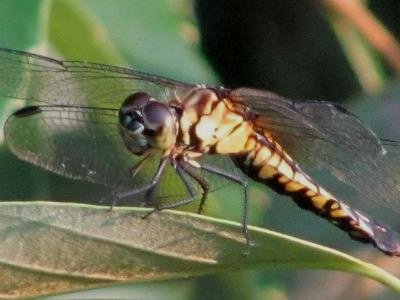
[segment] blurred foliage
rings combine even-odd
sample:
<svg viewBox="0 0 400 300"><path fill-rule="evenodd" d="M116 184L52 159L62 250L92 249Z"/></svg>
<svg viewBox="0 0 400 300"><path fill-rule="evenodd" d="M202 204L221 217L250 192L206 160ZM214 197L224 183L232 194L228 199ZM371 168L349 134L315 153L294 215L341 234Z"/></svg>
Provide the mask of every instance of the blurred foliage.
<svg viewBox="0 0 400 300"><path fill-rule="evenodd" d="M312 98L343 102L357 94L361 94L365 86L354 68L354 58L345 51L344 40L364 55L361 64L383 84L376 85L386 87L395 71L364 39L352 31L350 39L340 35L340 28L355 29L346 23L340 27L340 19L323 6L323 1L213 1L200 0L195 2L181 0L133 1L91 0L77 1L1 0L0 5L0 46L28 50L53 56L131 66L138 69L190 82L218 83L217 76L225 86L250 86L268 89L296 99ZM305 278L304 273L270 271L266 273L247 272L180 281L170 287L158 283L129 287L114 288L111 294L103 289L99 294L88 292L83 297L124 297L135 295L148 299L171 297L202 299L206 294L208 299L268 298L273 299L296 298L302 296L329 299L326 291L332 291L332 299L347 299L351 295L364 299L372 298L395 299L399 297L370 284L353 279L331 278L325 273L317 273ZM2 187L0 191L0 199L54 199L92 202L87 198L96 199L102 192L98 186L69 181L15 160L3 146L0 151ZM261 224L261 218L268 209L265 226L348 250L361 247L331 225L300 210L282 197L272 204L266 199L265 190L256 189L252 195L252 224ZM397 121L399 86L396 82L392 86L373 98L360 96L350 104L360 115L387 137L400 132L400 125ZM365 1L376 15L395 35L399 35L399 6L396 0L386 1ZM218 200L210 202L209 211L225 218L240 218L241 204L235 191L224 190ZM400 269L396 259L385 258L370 249L369 259L383 266L394 265L393 271ZM16 104L2 102L0 118L4 120ZM337 281L342 286L358 286L359 295L351 287L337 293ZM206 58L200 51L199 35ZM218 75L214 74L207 61L213 66ZM98 192L88 196L87 190ZM70 295L75 299L79 294Z"/></svg>
<svg viewBox="0 0 400 300"><path fill-rule="evenodd" d="M359 86L352 70L344 55L332 29L313 1L298 1L294 0L284 1L238 1L233 3L228 0L222 1L197 1L197 9L202 36L202 45L205 52L220 75L224 83L229 86L251 86L271 90L294 99L311 99L342 100L359 90Z"/></svg>

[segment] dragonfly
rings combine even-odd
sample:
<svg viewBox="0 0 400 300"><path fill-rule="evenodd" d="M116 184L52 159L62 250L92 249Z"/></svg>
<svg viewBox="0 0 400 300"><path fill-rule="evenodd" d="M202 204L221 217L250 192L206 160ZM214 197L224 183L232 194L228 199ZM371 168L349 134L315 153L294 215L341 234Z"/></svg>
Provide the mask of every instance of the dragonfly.
<svg viewBox="0 0 400 300"><path fill-rule="evenodd" d="M353 114L338 104L318 101L293 101L271 92L248 88L230 89L199 84L190 84L126 68L83 61L63 61L17 50L0 48L0 93L3 97L27 100L27 105L9 116L4 127L5 139L9 148L18 158L66 177L101 184L111 191L113 205L123 203L139 203L157 210L169 209L199 201L198 212L202 212L209 193L230 182L240 185L243 190L243 231L248 244L248 209L249 205L248 182L255 180L284 195L291 197L297 205L318 215L345 231L355 240L371 244L388 255L400 257L400 236L394 229L346 203L323 187L304 170L303 166L314 166L328 171L339 180L364 194L363 200L374 199L379 205L389 207L395 211L399 211L400 178L397 174L399 142L380 138Z"/></svg>

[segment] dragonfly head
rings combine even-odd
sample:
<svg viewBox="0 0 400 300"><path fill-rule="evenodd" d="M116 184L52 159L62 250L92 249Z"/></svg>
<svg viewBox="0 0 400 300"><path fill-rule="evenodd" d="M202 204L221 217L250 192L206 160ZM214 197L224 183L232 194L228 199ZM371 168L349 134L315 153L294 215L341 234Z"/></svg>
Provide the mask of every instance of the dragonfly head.
<svg viewBox="0 0 400 300"><path fill-rule="evenodd" d="M132 153L140 155L146 152L146 150L153 149L168 150L175 144L177 132L176 121L175 115L168 106L151 98L147 93L138 92L128 96L123 103L119 112L119 119L122 136L127 147Z"/></svg>

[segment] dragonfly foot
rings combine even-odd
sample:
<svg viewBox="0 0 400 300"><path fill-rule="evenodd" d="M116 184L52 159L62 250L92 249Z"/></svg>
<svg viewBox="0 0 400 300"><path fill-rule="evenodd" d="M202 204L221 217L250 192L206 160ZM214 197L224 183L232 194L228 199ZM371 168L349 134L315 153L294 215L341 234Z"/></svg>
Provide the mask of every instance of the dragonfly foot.
<svg viewBox="0 0 400 300"><path fill-rule="evenodd" d="M203 206L199 206L198 211L197 209L197 213L201 215L203 212Z"/></svg>
<svg viewBox="0 0 400 300"><path fill-rule="evenodd" d="M140 217L143 219L143 220L148 218L148 217L160 209L156 208L153 208L152 210L145 214Z"/></svg>

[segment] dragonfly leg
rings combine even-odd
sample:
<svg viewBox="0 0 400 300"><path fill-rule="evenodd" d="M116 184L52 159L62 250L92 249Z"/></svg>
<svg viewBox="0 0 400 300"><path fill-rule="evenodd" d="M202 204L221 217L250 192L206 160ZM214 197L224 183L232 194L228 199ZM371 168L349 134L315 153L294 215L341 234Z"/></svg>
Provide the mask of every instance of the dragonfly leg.
<svg viewBox="0 0 400 300"><path fill-rule="evenodd" d="M241 178L241 177L233 175L220 169L216 168L212 166L205 165L201 165L201 168L206 171L223 177L227 179L235 182L241 185L244 189L245 195L244 194L243 213L243 217L242 221L243 233L245 237L247 246L249 248L250 244L248 229L249 204L248 189L248 182ZM246 256L249 252L248 250L245 252Z"/></svg>
<svg viewBox="0 0 400 300"><path fill-rule="evenodd" d="M178 164L176 168L177 172L179 176L182 180L190 195L193 199L196 195L196 193L191 184L185 174L190 175L189 172L188 173L186 169L184 169Z"/></svg>
<svg viewBox="0 0 400 300"><path fill-rule="evenodd" d="M151 152L148 154L134 165L130 167L124 172L119 176L119 181L116 182L123 181L121 180L127 176L134 178L133 177L137 175L136 174L142 170L148 158L153 156L153 152ZM120 199L119 195L117 191L113 191L112 194L111 198L113 199L110 206L109 210L112 211L112 210L116 205L119 199ZM103 203L110 199L104 198L102 199L101 199L100 203Z"/></svg>
<svg viewBox="0 0 400 300"><path fill-rule="evenodd" d="M202 197L198 208L198 214L201 214L203 210L205 202L208 196L209 190L209 185L207 181L203 178L191 170L190 165L189 167L186 163L185 165L185 169L184 169L187 174L199 184L203 191Z"/></svg>
<svg viewBox="0 0 400 300"><path fill-rule="evenodd" d="M160 163L156 173L153 177L150 183L144 185L135 189L123 192L117 194L112 203L111 208L112 209L120 199L132 196L150 190L155 186L156 186L160 179L165 168L166 164L168 160L168 157L165 157L160 160Z"/></svg>
<svg viewBox="0 0 400 300"><path fill-rule="evenodd" d="M149 212L142 217L144 219L146 218L155 212L158 211L166 209L170 209L182 206L190 203L194 201L195 199L196 193L186 176L186 174L190 176L192 175L185 169L184 169L178 164L176 168L178 174L185 186L190 195L190 197L170 204L167 204L154 207L154 209ZM155 190L156 186L155 186L148 190L152 193Z"/></svg>
<svg viewBox="0 0 400 300"><path fill-rule="evenodd" d="M129 168L129 172L131 177L132 177L136 176L138 172L140 172L143 168L145 164L148 160L150 158L155 154L152 152L151 152L146 155L139 161L136 164Z"/></svg>

